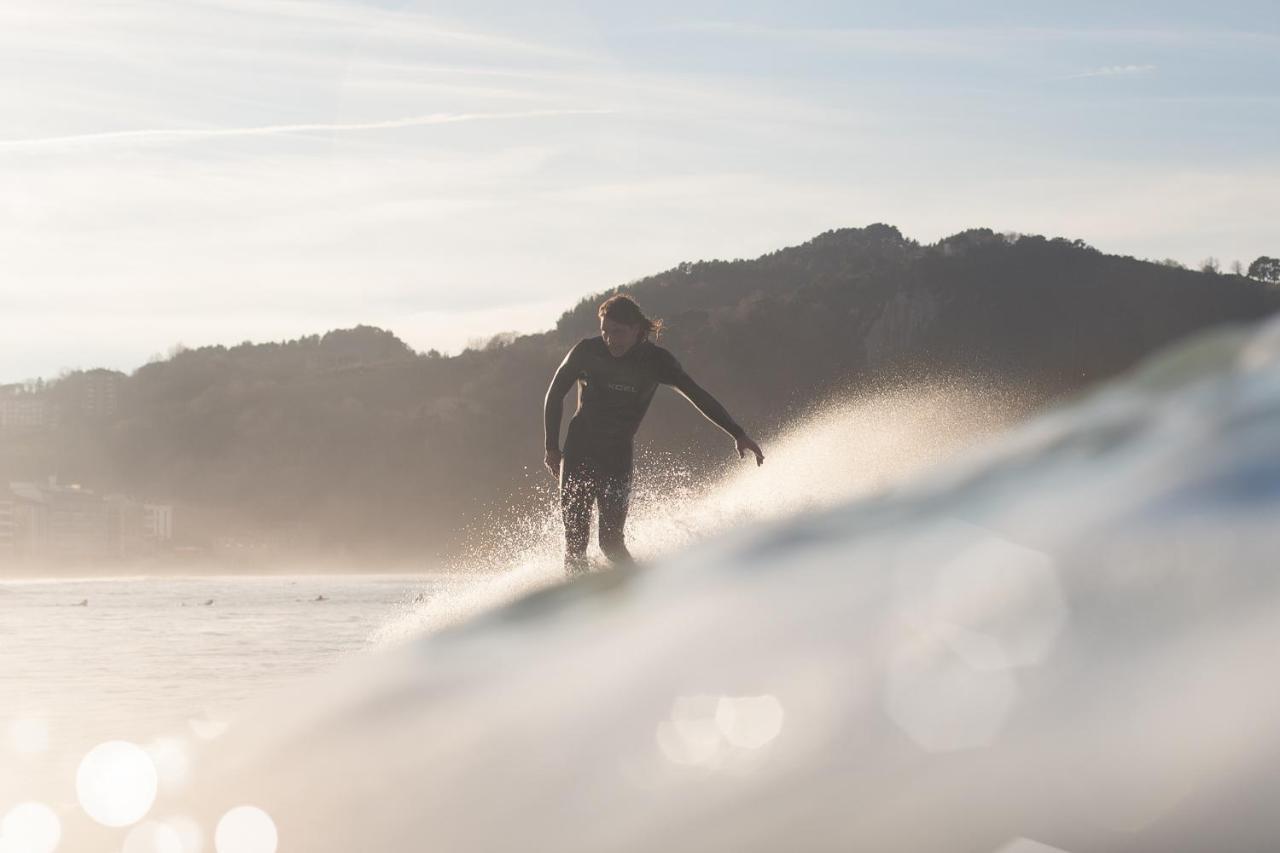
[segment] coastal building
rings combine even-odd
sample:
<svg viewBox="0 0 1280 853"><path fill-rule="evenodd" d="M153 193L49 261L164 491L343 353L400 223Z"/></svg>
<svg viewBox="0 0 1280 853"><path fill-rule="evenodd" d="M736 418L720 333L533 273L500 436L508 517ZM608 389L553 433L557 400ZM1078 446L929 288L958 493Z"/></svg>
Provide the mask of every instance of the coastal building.
<svg viewBox="0 0 1280 853"><path fill-rule="evenodd" d="M42 429L52 424L52 411L48 401L43 394L33 390L21 384L0 385L0 430Z"/></svg>
<svg viewBox="0 0 1280 853"><path fill-rule="evenodd" d="M173 509L172 505L150 504L142 504L142 536L144 541L157 545L162 545L171 541L173 537Z"/></svg>
<svg viewBox="0 0 1280 853"><path fill-rule="evenodd" d="M121 402L126 375L106 368L71 373L52 383L37 382L0 385L0 431L35 430L49 429L65 424L67 420L98 422L115 418L122 410Z"/></svg>
<svg viewBox="0 0 1280 853"><path fill-rule="evenodd" d="M121 372L104 369L95 369L86 372L77 377L77 385L79 408L84 415L93 419L104 419L114 416L119 410L120 389L125 377Z"/></svg>
<svg viewBox="0 0 1280 853"><path fill-rule="evenodd" d="M0 560L9 559L14 557L17 533L17 523L18 504L9 493L0 494Z"/></svg>
<svg viewBox="0 0 1280 853"><path fill-rule="evenodd" d="M140 503L124 495L101 496L78 485L60 485L52 478L46 483L10 482L0 495L0 559L66 562L109 560L141 556L166 547L172 539L173 509L170 505Z"/></svg>

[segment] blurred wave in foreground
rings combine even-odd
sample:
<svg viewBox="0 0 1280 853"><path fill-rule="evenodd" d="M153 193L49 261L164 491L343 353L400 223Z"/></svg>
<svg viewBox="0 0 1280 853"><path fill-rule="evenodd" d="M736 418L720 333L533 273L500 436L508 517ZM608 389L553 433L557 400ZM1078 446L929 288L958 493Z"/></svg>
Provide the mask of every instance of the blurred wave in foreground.
<svg viewBox="0 0 1280 853"><path fill-rule="evenodd" d="M138 850L187 850L190 838L204 837L206 850L280 850L832 851L1255 851L1280 847L1274 801L1280 698L1273 662L1280 635L1275 555L1280 545L1280 322L1256 329L1215 333L1162 356L1088 398L1039 417L978 451L896 487L680 550L640 571L604 573L528 595L507 607L362 660L243 719L191 754L186 782L159 795L144 822L129 832Z"/></svg>

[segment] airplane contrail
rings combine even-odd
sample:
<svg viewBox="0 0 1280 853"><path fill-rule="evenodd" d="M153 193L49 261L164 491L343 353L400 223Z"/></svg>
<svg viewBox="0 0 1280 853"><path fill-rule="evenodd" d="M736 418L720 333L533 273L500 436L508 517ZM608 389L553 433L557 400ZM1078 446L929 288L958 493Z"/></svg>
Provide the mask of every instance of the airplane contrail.
<svg viewBox="0 0 1280 853"><path fill-rule="evenodd" d="M611 114L616 111L609 109L576 109L572 110L541 110L499 113L440 113L374 122L352 123L307 123L235 128L157 128L114 131L40 138L0 140L0 149L27 148L131 140L167 141L172 140L269 135L309 132L341 132L395 129L476 121Z"/></svg>

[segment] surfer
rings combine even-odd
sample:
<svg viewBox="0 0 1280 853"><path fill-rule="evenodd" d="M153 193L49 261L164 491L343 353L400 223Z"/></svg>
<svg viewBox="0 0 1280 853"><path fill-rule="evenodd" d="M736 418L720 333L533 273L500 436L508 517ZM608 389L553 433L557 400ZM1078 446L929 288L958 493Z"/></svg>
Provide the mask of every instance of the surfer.
<svg viewBox="0 0 1280 853"><path fill-rule="evenodd" d="M585 558L593 503L599 506L599 545L614 566L633 562L625 543L624 530L632 478L632 440L648 408L658 384L672 385L712 422L733 437L740 458L752 451L759 466L765 460L760 448L711 395L692 380L672 354L649 339L659 334L662 322L649 319L629 296L615 295L599 306L601 336L583 339L570 350L553 377L544 402L545 463L552 476L559 479L561 509L565 532L565 567L570 577L588 570ZM562 453L559 445L564 396L575 383L579 384L578 406L570 421Z"/></svg>

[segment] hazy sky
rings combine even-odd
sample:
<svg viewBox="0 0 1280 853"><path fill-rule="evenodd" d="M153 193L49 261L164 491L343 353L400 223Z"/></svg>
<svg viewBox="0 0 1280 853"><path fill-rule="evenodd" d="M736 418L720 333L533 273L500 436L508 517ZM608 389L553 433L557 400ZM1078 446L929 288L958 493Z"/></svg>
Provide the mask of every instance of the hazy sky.
<svg viewBox="0 0 1280 853"><path fill-rule="evenodd" d="M547 328L580 297L690 260L755 256L833 228L885 221L924 242L976 225L1083 239L1109 252L1196 262L1210 254L1227 263L1280 252L1280 5L1275 2L1098 2L709 2L338 2L324 0L5 0L0 6L0 380L11 381L78 367L132 369L171 346L281 339L367 322L391 329L417 349L456 351L474 337Z"/></svg>

